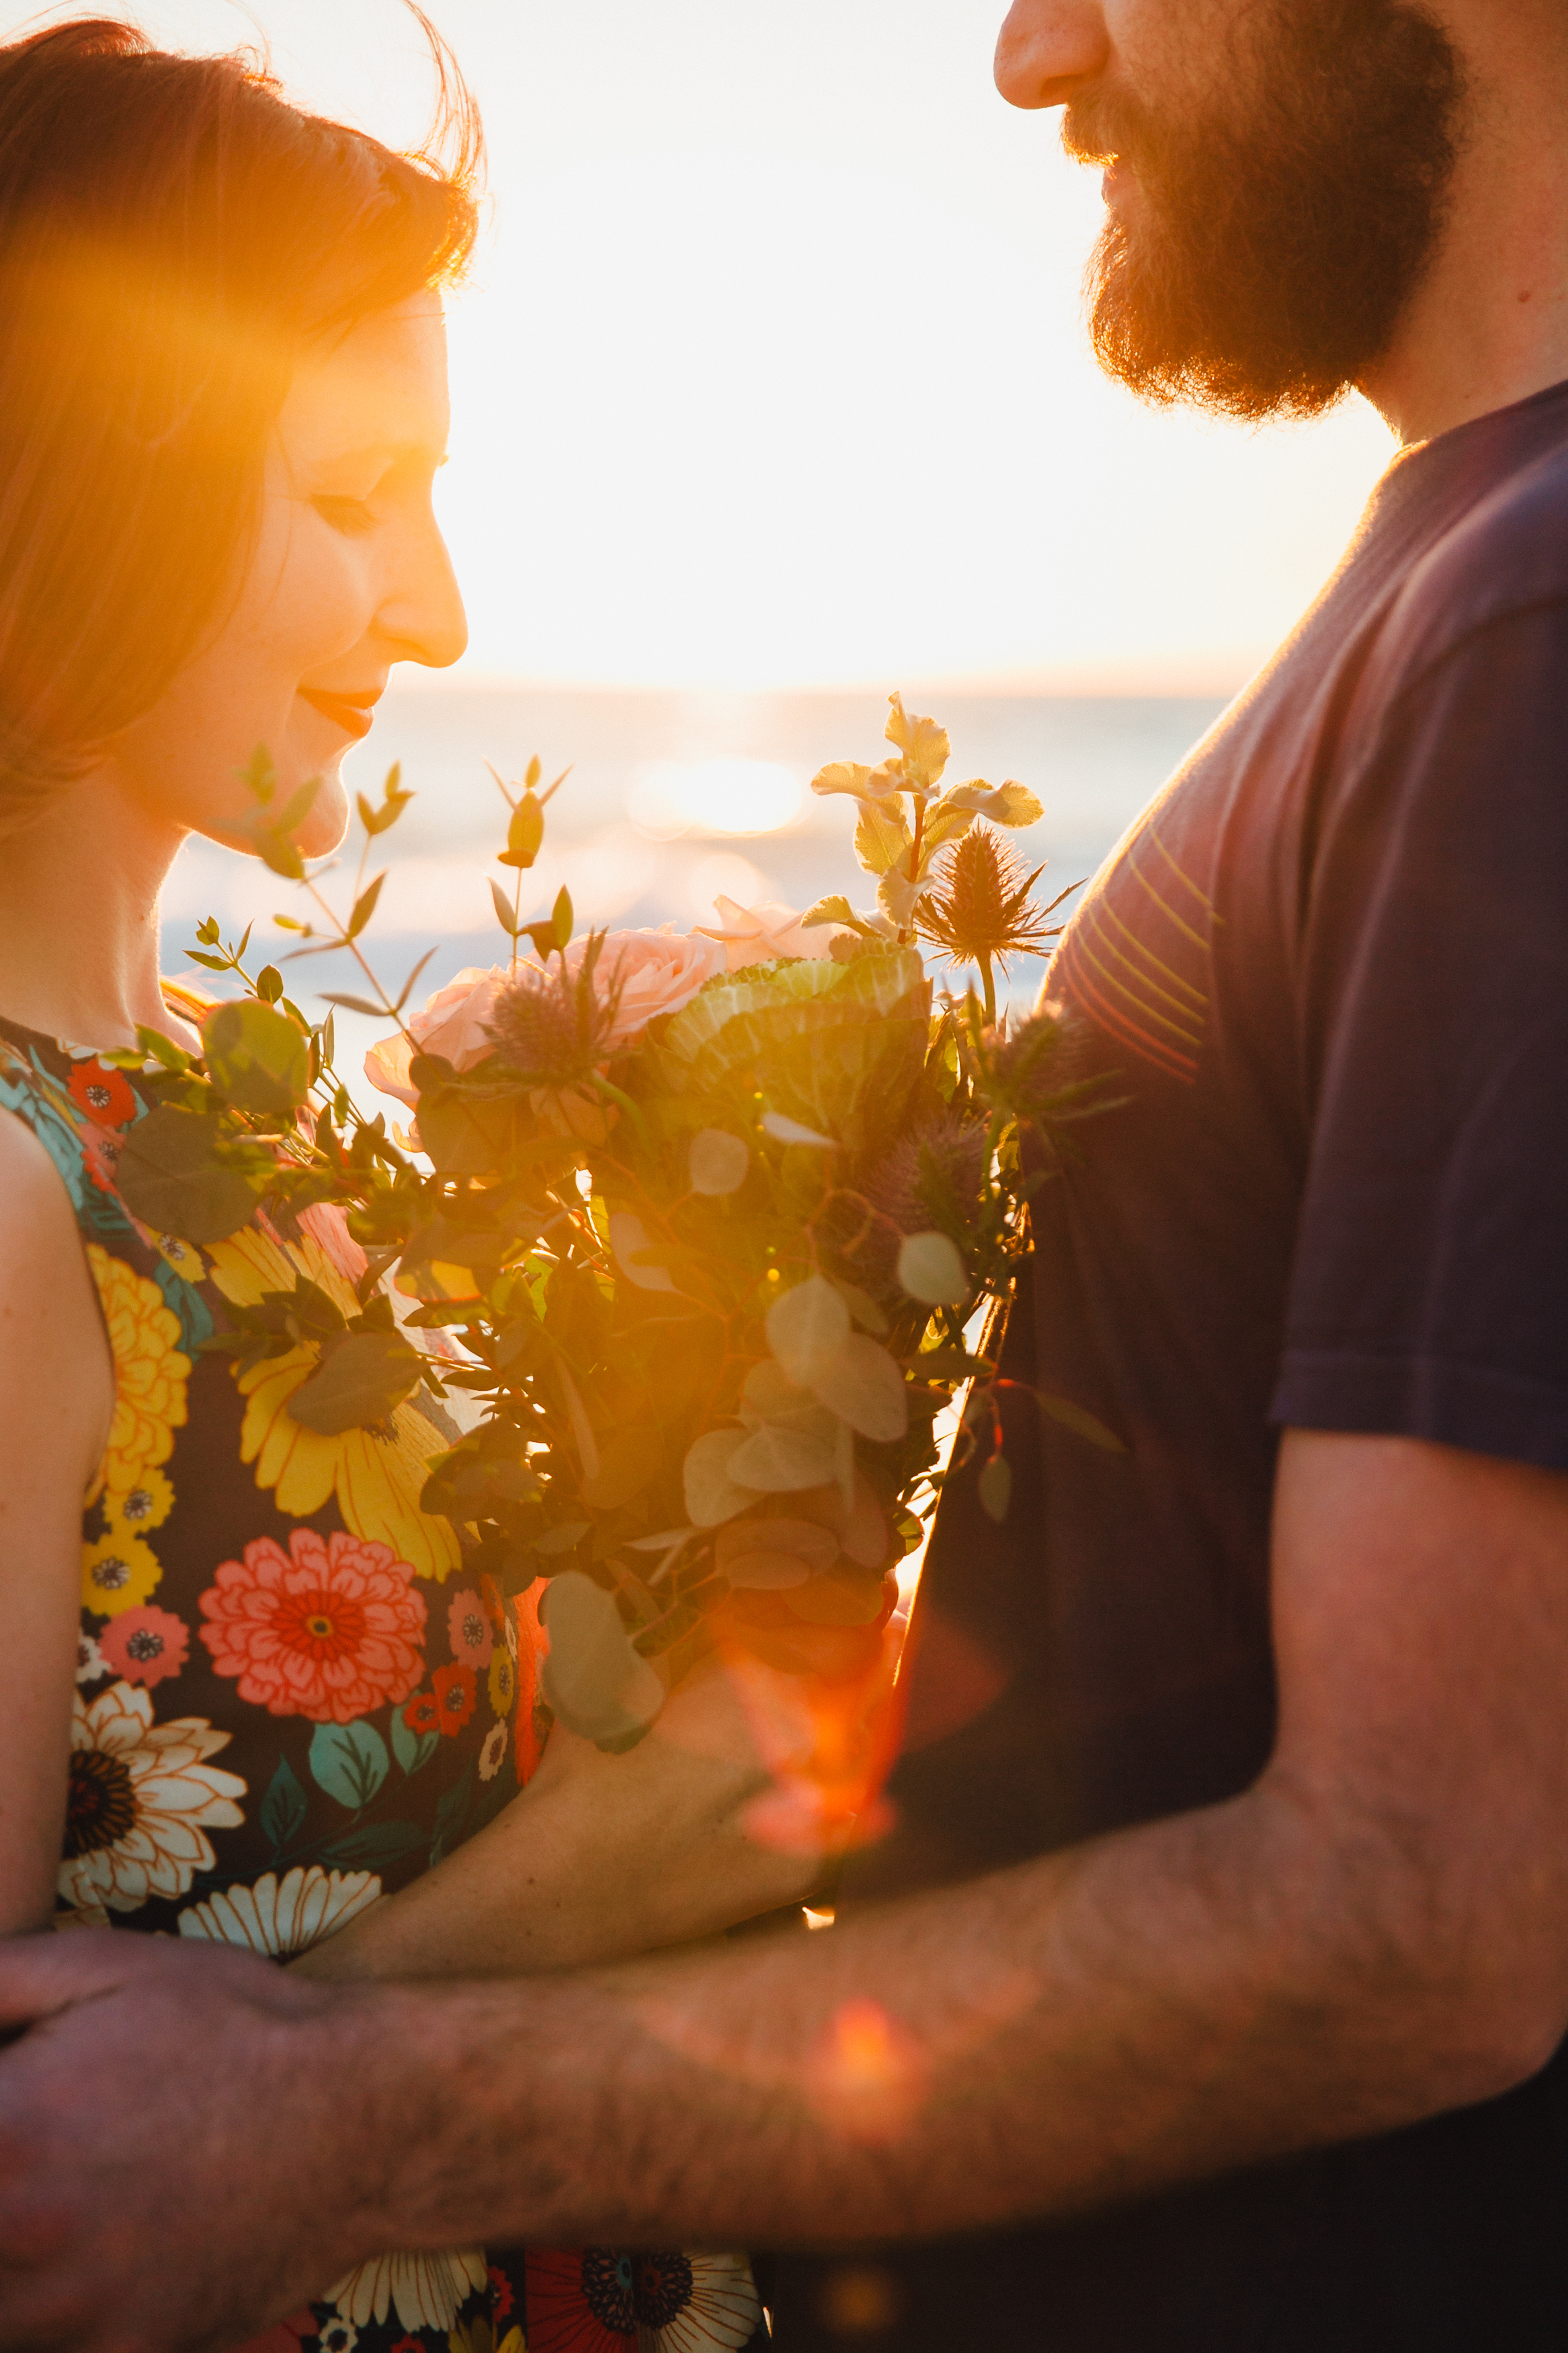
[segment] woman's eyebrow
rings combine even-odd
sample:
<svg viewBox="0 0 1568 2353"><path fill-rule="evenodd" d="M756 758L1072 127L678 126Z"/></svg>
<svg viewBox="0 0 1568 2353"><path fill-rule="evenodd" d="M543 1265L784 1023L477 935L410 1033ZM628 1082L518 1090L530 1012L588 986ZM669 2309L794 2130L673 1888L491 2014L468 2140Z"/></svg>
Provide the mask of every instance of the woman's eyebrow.
<svg viewBox="0 0 1568 2353"><path fill-rule="evenodd" d="M447 451L427 441L412 439L400 441L388 440L324 454L315 461L319 467L348 467L374 464L384 470L395 464L412 459L425 461L438 469L448 462Z"/></svg>

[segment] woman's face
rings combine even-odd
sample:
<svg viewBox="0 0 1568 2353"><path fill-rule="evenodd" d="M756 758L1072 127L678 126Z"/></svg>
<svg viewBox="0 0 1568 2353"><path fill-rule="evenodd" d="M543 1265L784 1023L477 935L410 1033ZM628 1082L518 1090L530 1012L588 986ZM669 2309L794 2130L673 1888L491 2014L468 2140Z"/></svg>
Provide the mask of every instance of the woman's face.
<svg viewBox="0 0 1568 2353"><path fill-rule="evenodd" d="M444 457L449 418L444 323L438 298L427 294L361 321L338 341L310 351L297 370L268 453L255 549L222 631L113 747L119 775L150 815L231 843L256 805L239 774L259 744L272 756L283 795L313 776L322 782L297 840L308 856L322 855L342 838L347 807L339 770L345 753L366 733L395 661L447 667L467 645L465 610L431 504L434 476Z"/></svg>

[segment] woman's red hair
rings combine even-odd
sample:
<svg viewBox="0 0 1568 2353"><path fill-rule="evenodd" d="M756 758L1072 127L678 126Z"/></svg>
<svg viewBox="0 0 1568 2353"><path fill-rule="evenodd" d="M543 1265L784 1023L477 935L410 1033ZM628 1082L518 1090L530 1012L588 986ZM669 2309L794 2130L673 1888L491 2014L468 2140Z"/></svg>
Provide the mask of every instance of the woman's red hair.
<svg viewBox="0 0 1568 2353"><path fill-rule="evenodd" d="M70 21L0 48L0 825L78 773L158 698L220 618L253 522L266 448L302 344L383 307L459 279L473 248L482 141L476 112L448 53L426 23L442 82L438 131L418 156L397 155L360 132L295 110L268 75L243 58L167 55L122 22Z"/></svg>

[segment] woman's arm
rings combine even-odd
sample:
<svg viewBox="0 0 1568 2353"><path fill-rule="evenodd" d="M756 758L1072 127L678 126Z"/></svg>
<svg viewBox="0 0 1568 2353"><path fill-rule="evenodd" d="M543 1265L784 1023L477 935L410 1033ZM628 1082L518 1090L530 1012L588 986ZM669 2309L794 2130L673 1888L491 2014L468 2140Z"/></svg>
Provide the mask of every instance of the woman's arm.
<svg viewBox="0 0 1568 2353"><path fill-rule="evenodd" d="M60 1177L39 1143L18 1119L0 1114L0 1622L5 1633L0 1647L0 1935L47 1926L51 1915L65 1812L79 1605L82 1500L105 1442L114 1403L113 1366L78 1232Z"/></svg>
<svg viewBox="0 0 1568 2353"><path fill-rule="evenodd" d="M375 1905L293 1966L310 1976L332 1979L509 1976L601 1963L695 1939L807 1897L822 1873L821 1857L778 1852L752 1841L742 1826L742 1810L769 1786L734 1688L721 1667L708 1664L678 1685L652 1732L630 1753L610 1757L557 1725L538 1771L525 1791L493 1822L414 1884Z"/></svg>

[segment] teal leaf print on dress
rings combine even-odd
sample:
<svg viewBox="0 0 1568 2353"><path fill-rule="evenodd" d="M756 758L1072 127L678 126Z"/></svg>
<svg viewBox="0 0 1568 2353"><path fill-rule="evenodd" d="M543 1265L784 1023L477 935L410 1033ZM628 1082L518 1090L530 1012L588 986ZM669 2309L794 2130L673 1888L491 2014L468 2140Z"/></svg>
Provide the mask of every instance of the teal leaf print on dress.
<svg viewBox="0 0 1568 2353"><path fill-rule="evenodd" d="M287 1758L281 1759L269 1785L260 1809L260 1825L276 1855L287 1848L301 1828L308 1810L309 1799Z"/></svg>
<svg viewBox="0 0 1568 2353"><path fill-rule="evenodd" d="M417 1733L406 1723L403 1709L394 1709L390 1729L393 1752L405 1777L412 1777L433 1758L441 1745L438 1732Z"/></svg>
<svg viewBox="0 0 1568 2353"><path fill-rule="evenodd" d="M384 1871L423 1844L426 1832L420 1824L395 1821L366 1826L328 1844L320 1851L322 1862L342 1869L370 1869Z"/></svg>
<svg viewBox="0 0 1568 2353"><path fill-rule="evenodd" d="M459 1841L462 1824L471 1800L475 1778L475 1760L470 1758L460 1780L442 1799L437 1812L434 1840L431 1848L431 1868L435 1866L450 1848Z"/></svg>
<svg viewBox="0 0 1568 2353"><path fill-rule="evenodd" d="M309 1757L310 1774L320 1788L353 1813L358 1813L375 1798L391 1767L385 1742L371 1725L362 1720L344 1725L325 1724L319 1726L312 1738Z"/></svg>
<svg viewBox="0 0 1568 2353"><path fill-rule="evenodd" d="M40 1071L37 1086L0 1073L0 1107L19 1115L33 1131L54 1163L68 1192L74 1210L79 1219L85 1212L87 1189L81 1146L76 1129L41 1092L47 1082Z"/></svg>
<svg viewBox="0 0 1568 2353"><path fill-rule="evenodd" d="M201 1353L206 1341L212 1338L216 1328L213 1314L197 1288L163 1261L153 1271L168 1306L180 1322L183 1351L194 1356Z"/></svg>

